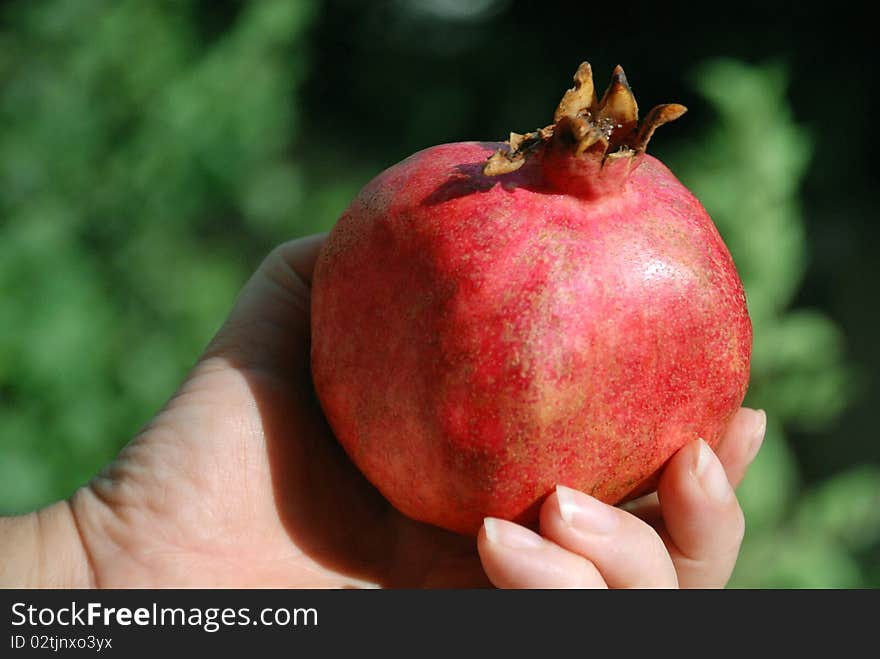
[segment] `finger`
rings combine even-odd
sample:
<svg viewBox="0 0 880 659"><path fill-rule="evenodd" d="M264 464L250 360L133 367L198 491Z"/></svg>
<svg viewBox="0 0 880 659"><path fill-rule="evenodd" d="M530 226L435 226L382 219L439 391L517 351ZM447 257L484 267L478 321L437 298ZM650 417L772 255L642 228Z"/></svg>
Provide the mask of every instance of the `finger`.
<svg viewBox="0 0 880 659"><path fill-rule="evenodd" d="M662 517L659 502L656 491L620 505L622 509L637 517L650 525L657 530L662 524Z"/></svg>
<svg viewBox="0 0 880 659"><path fill-rule="evenodd" d="M487 517L478 535L477 545L483 567L489 579L496 587L508 589L581 588L607 588L595 566L587 559L566 550L524 527L508 521Z"/></svg>
<svg viewBox="0 0 880 659"><path fill-rule="evenodd" d="M741 408L734 416L715 450L727 474L729 482L735 487L742 481L748 467L756 456L762 444L766 428L766 413L762 410L756 410L749 408Z"/></svg>
<svg viewBox="0 0 880 659"><path fill-rule="evenodd" d="M750 464L754 460L762 445L766 428L766 413L762 410L754 410L750 408L741 408L734 416L715 450L716 454L724 466L729 481L734 488L741 482ZM622 504L621 508L628 511L655 526L661 519L658 497L656 491Z"/></svg>
<svg viewBox="0 0 880 659"><path fill-rule="evenodd" d="M723 587L729 579L736 561L744 532L744 517L722 464L708 445L702 440L696 440L682 449L671 459L660 478L658 495L664 523L668 550L678 573L679 582L682 587Z"/></svg>
<svg viewBox="0 0 880 659"><path fill-rule="evenodd" d="M310 282L315 263L326 235L319 234L285 243L275 248L263 261L241 291L231 313L202 358L203 362L213 357L220 357L240 368L251 368L274 372L306 372L308 368L308 357L310 313Z"/></svg>
<svg viewBox="0 0 880 659"><path fill-rule="evenodd" d="M540 527L542 535L565 549L589 559L596 567L607 584L614 588L673 588L677 586L676 572L662 540L655 530L643 521L621 509L606 504L584 493L558 485L555 493L548 497L540 510Z"/></svg>

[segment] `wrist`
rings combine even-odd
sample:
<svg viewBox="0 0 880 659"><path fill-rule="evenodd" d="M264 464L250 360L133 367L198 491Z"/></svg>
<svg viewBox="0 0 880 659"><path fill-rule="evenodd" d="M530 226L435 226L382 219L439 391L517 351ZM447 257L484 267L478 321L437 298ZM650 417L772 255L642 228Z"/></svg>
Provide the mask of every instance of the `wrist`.
<svg viewBox="0 0 880 659"><path fill-rule="evenodd" d="M0 587L11 588L86 588L94 586L94 579L87 553L84 546L71 505L68 501L60 501L37 511L20 516L0 518L0 554L5 558L0 563Z"/></svg>

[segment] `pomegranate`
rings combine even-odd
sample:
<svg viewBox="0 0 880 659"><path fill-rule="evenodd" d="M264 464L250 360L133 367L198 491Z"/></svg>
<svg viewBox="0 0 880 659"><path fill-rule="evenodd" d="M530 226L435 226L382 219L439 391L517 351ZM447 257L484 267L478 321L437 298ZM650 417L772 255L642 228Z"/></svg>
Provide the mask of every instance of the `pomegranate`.
<svg viewBox="0 0 880 659"><path fill-rule="evenodd" d="M595 95L590 65L581 64L550 125L529 134L511 134L508 143L463 142L430 147L387 169L366 185L339 219L322 249L313 279L311 366L316 394L333 431L353 462L396 508L407 516L461 533L474 534L488 515L532 524L542 499L560 483L613 504L650 490L662 465L684 444L701 437L714 446L743 399L748 383L752 332L742 285L731 257L705 209L662 163L644 152L655 128L683 114L686 108L673 104L654 107L640 125L636 102L620 66L600 101Z"/></svg>

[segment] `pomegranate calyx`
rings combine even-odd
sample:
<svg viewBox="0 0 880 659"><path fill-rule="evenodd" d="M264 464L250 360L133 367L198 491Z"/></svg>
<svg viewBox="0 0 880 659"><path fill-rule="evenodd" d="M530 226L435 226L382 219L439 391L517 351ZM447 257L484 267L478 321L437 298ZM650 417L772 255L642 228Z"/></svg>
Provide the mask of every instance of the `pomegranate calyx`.
<svg viewBox="0 0 880 659"><path fill-rule="evenodd" d="M644 152L656 128L680 117L686 112L686 108L678 104L662 104L651 109L640 126L638 120L638 106L621 65L615 66L611 81L601 100L597 100L590 63L582 62L574 76L574 86L565 92L554 113L554 123L535 131L525 134L511 133L506 148L499 149L488 158L483 168L483 175L496 176L516 171L523 165L527 158L538 152L551 141L561 145L573 155L579 156L587 152L599 158L602 165L609 156L632 158Z"/></svg>

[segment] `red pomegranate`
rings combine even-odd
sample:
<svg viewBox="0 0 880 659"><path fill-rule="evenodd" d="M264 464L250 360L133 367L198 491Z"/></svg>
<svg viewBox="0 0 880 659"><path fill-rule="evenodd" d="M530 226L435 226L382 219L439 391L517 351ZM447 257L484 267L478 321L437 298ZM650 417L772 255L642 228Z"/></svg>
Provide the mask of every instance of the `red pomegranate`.
<svg viewBox="0 0 880 659"><path fill-rule="evenodd" d="M705 209L660 161L644 153L654 129L686 111L679 105L658 105L639 125L637 106L620 66L600 101L594 93L591 69L585 62L558 106L552 125L525 135L511 134L508 144L465 142L426 148L380 174L359 193L329 235L314 272L312 306L312 373L318 399L336 436L354 463L397 509L408 516L461 533L476 533L486 515L531 523L543 498L559 483L581 490L613 504L651 489L659 468L684 444L701 437L714 446L743 399L748 382L752 332L743 289L731 257Z"/></svg>

